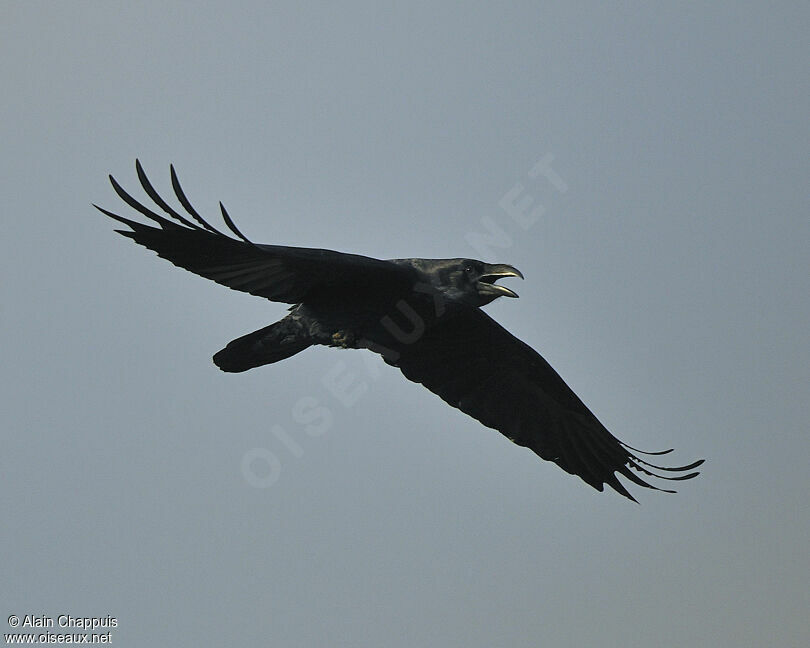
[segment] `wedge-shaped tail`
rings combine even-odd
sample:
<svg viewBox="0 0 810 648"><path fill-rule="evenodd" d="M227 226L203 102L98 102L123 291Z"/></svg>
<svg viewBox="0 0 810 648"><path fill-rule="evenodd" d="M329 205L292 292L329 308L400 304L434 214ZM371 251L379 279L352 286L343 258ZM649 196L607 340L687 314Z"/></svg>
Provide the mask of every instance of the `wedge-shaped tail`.
<svg viewBox="0 0 810 648"><path fill-rule="evenodd" d="M277 362L293 356L311 346L311 341L297 338L289 317L280 321L231 341L226 347L213 356L214 363L222 370L228 372L242 372L257 367Z"/></svg>

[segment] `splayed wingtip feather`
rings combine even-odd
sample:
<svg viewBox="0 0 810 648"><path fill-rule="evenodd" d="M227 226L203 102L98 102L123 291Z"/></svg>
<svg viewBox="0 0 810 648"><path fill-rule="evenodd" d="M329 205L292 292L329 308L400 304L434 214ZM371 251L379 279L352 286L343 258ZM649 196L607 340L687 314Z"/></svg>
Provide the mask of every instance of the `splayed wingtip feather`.
<svg viewBox="0 0 810 648"><path fill-rule="evenodd" d="M152 201L166 213L182 224L194 230L200 231L201 229L198 225L190 221L175 210L160 196L151 183L145 173L139 161L136 159L136 172L142 187Z"/></svg>
<svg viewBox="0 0 810 648"><path fill-rule="evenodd" d="M231 231L238 237L248 244L253 245L253 243L245 236L241 232L230 217L227 211L222 202L219 202L219 204L223 219Z"/></svg>
<svg viewBox="0 0 810 648"><path fill-rule="evenodd" d="M207 230L213 233L222 236L226 236L214 227L203 218L192 205L182 189L177 175L173 166L170 164L171 183L175 194L185 210L199 223Z"/></svg>

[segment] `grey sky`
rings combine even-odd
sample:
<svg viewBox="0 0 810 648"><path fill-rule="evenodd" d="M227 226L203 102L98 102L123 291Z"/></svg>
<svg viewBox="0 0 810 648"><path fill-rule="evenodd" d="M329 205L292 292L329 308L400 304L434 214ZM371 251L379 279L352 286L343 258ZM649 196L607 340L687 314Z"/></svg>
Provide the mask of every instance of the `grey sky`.
<svg viewBox="0 0 810 648"><path fill-rule="evenodd" d="M2 505L0 625L9 614L115 616L117 645L424 646L805 646L810 644L808 465L809 372L808 15L805 3L587 4L358 4L240 3L68 3L4 2L0 24L2 236ZM90 203L119 209L105 174L136 191L135 156L161 191L169 189L168 164L173 161L192 203L212 218L221 199L246 235L261 242L331 248L386 258L480 256L469 242L492 226L500 231L491 259L516 265L527 281L511 283L522 299L495 302L487 311L546 357L616 436L642 449L677 448L672 460L708 459L703 474L674 496L635 490L641 506L591 488L458 412L371 357L321 348L241 376L220 373L209 358L229 340L280 318L285 307L225 289L174 267L119 236ZM332 417L325 433L308 433L294 407L311 398ZM533 199L536 221L523 228L501 205L509 194ZM351 374L356 400L346 407L327 385ZM543 158L550 161L567 190L529 172Z"/></svg>

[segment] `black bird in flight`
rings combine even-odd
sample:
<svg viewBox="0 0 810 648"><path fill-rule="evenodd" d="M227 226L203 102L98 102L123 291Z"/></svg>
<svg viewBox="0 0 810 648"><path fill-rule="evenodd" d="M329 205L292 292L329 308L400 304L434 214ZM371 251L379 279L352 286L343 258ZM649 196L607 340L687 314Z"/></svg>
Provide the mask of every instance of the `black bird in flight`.
<svg viewBox="0 0 810 648"><path fill-rule="evenodd" d="M200 216L181 189L174 167L170 167L172 187L185 216L160 197L136 160L136 171L143 189L163 215L133 198L110 176L113 189L126 204L154 223L147 225L94 205L99 211L131 228L118 231L178 266L233 289L291 305L288 315L275 323L234 340L213 356L214 363L225 372L239 372L283 360L313 345L365 349L381 354L387 364L398 367L407 379L420 383L451 405L581 479L601 492L605 483L629 499L636 501L617 478L617 473L639 486L672 492L649 483L639 475L666 480L685 480L695 477L702 460L680 467L661 467L639 457L671 452L644 453L616 439L600 422L541 355L500 326L480 309L500 296L518 297L513 291L495 282L504 277L523 277L517 269L507 264L489 264L471 259L400 259L382 260L327 250L252 243L239 231L220 202L223 220L235 238L216 229Z"/></svg>

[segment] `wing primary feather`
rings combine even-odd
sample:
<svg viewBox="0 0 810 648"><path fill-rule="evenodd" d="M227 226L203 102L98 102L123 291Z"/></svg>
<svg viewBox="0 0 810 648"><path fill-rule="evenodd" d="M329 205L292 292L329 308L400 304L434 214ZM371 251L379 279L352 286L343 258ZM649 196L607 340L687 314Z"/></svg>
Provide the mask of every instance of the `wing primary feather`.
<svg viewBox="0 0 810 648"><path fill-rule="evenodd" d="M670 481L685 481L693 478L699 475L701 473L696 471L697 472L690 473L686 475L676 476L668 477L670 476L654 475L658 478Z"/></svg>
<svg viewBox="0 0 810 648"><path fill-rule="evenodd" d="M639 503L621 483L618 479L615 474L611 474L609 479L607 479L605 483L606 483L617 492L630 500L638 505ZM604 489L600 488L597 490L601 491Z"/></svg>
<svg viewBox="0 0 810 648"><path fill-rule="evenodd" d="M160 224L163 229L182 229L180 225L155 213L140 203L124 190L111 174L109 178L114 190L124 202L144 216Z"/></svg>
<svg viewBox="0 0 810 648"><path fill-rule="evenodd" d="M245 242L251 245L255 245L250 240L241 233L232 220L226 210L221 201L219 204L221 210L222 216L226 224L233 233Z"/></svg>
<svg viewBox="0 0 810 648"><path fill-rule="evenodd" d="M705 460L701 459L687 465L676 467L668 467L656 465L646 461L638 457L634 456L635 460L642 464L651 468L668 472L682 472L694 469L703 464Z"/></svg>
<svg viewBox="0 0 810 648"><path fill-rule="evenodd" d="M634 483L645 488L663 492L674 493L677 491L664 489L649 483L645 481L635 474L626 466L622 466L618 471L622 475Z"/></svg>
<svg viewBox="0 0 810 648"><path fill-rule="evenodd" d="M655 478L670 481L681 481L693 478L700 473L696 472L685 475L677 476L670 476L660 475L649 470L637 462L641 462L636 456L631 456L627 463L627 465L644 474Z"/></svg>
<svg viewBox="0 0 810 648"><path fill-rule="evenodd" d="M156 229L151 227L118 215L97 205L92 202L92 206L107 216L128 226L134 231L149 229ZM115 230L126 235L128 232L121 230Z"/></svg>
<svg viewBox="0 0 810 648"><path fill-rule="evenodd" d="M203 229L187 219L171 207L156 191L146 175L140 162L136 158L136 172L143 188L152 200L156 204L165 212L187 227L197 230Z"/></svg>
<svg viewBox="0 0 810 648"><path fill-rule="evenodd" d="M640 453L645 455L654 456L658 456L668 454L675 450L672 448L662 451L653 452L643 451L620 441L621 445L631 451Z"/></svg>
<svg viewBox="0 0 810 648"><path fill-rule="evenodd" d="M173 165L170 165L170 172L172 185L175 194L185 210L199 223L206 229L211 232L222 236L226 236L202 218L190 202L183 191Z"/></svg>

